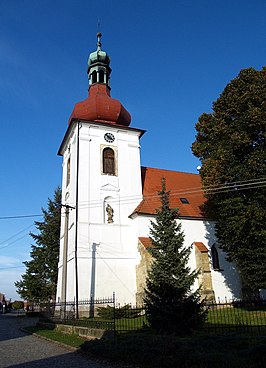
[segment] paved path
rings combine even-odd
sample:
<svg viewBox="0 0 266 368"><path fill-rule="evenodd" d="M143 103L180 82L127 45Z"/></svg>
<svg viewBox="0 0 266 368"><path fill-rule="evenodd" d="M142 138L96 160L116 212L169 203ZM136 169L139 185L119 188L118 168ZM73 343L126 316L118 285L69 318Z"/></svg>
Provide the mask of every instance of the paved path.
<svg viewBox="0 0 266 368"><path fill-rule="evenodd" d="M110 368L112 366L96 363L77 353L53 343L21 331L20 328L36 324L36 318L17 317L12 314L0 314L0 368L38 368L60 368Z"/></svg>

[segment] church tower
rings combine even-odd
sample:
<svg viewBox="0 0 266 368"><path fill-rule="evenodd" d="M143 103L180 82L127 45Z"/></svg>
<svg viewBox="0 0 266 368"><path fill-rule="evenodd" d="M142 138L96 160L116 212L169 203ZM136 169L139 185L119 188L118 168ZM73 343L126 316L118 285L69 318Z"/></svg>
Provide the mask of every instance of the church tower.
<svg viewBox="0 0 266 368"><path fill-rule="evenodd" d="M137 241L137 233L129 216L140 202L142 197L139 138L144 134L143 130L130 127L131 116L119 101L110 97L110 59L106 52L101 49L101 34L97 33L97 50L91 53L88 60L88 78L89 84L88 97L75 105L68 123L68 127L58 153L63 159L61 236L57 293L57 301L73 301L106 297L111 296L115 291L117 300L121 303L135 302L136 284L136 274L135 269L138 262Z"/></svg>

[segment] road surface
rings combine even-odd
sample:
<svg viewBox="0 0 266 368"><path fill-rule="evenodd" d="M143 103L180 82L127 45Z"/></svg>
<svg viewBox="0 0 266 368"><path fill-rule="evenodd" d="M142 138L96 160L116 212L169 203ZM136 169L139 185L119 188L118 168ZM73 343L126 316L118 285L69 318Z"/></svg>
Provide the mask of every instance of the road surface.
<svg viewBox="0 0 266 368"><path fill-rule="evenodd" d="M97 363L75 352L71 351L64 347L58 345L54 343L23 332L19 329L28 326L36 324L36 318L18 317L13 314L0 314L0 367L3 368L52 368L86 368L111 368L111 366L109 365Z"/></svg>

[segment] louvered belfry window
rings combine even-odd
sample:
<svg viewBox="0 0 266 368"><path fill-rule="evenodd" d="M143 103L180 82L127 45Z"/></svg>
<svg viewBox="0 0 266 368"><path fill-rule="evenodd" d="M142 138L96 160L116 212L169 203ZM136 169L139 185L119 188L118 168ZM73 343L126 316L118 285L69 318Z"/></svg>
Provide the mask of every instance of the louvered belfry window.
<svg viewBox="0 0 266 368"><path fill-rule="evenodd" d="M115 175L115 157L113 149L112 149L108 147L103 150L103 172L104 174Z"/></svg>

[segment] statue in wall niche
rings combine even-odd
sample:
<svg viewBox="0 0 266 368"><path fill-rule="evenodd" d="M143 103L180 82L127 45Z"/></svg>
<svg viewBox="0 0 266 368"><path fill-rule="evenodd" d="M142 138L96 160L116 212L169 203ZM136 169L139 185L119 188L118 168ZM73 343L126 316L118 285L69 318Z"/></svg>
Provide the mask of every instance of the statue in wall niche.
<svg viewBox="0 0 266 368"><path fill-rule="evenodd" d="M114 222L113 219L114 211L112 207L111 208L110 204L107 204L106 209L107 217L107 221L108 223L112 223Z"/></svg>

